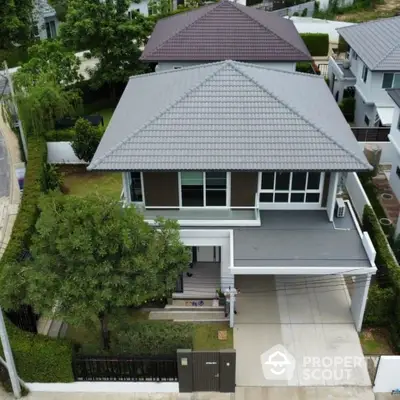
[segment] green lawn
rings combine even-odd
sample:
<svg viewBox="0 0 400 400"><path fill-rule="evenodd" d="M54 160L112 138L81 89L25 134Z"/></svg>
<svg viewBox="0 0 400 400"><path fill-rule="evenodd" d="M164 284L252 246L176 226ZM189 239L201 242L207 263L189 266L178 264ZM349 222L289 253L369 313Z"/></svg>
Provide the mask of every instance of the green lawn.
<svg viewBox="0 0 400 400"><path fill-rule="evenodd" d="M215 323L205 324L199 323L194 325L193 344L193 350L210 350L229 349L233 349L233 330L229 327L227 323ZM227 331L227 340L218 340L218 331Z"/></svg>
<svg viewBox="0 0 400 400"><path fill-rule="evenodd" d="M104 120L104 126L107 127L113 114L114 110L114 108L107 108L96 112L97 113L93 113L97 115L102 115Z"/></svg>
<svg viewBox="0 0 400 400"><path fill-rule="evenodd" d="M121 173L113 172L101 172L87 171L85 165L62 165L59 169L63 176L63 191L67 194L74 195L82 197L91 194L97 194L111 197L115 200L119 200L122 189L122 177Z"/></svg>
<svg viewBox="0 0 400 400"><path fill-rule="evenodd" d="M362 331L360 335L360 339L363 351L365 355L379 355L384 354L388 355L393 354L389 339L389 333L385 329L379 328L369 328Z"/></svg>

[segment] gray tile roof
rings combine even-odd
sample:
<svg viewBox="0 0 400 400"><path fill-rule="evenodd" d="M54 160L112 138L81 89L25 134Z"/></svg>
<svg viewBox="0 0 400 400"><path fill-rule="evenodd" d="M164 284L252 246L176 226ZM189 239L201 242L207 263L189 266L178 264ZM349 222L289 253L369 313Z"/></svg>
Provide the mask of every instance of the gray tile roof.
<svg viewBox="0 0 400 400"><path fill-rule="evenodd" d="M292 22L271 13L240 5L228 0L224 0L218 3L163 19L158 22L143 52L141 59L148 61L193 61L197 60L206 61L236 60L241 61L293 61L312 60L307 48Z"/></svg>
<svg viewBox="0 0 400 400"><path fill-rule="evenodd" d="M387 89L387 92L396 104L399 108L400 106L400 89Z"/></svg>
<svg viewBox="0 0 400 400"><path fill-rule="evenodd" d="M131 78L88 169L99 170L345 170L351 171L368 169L369 165L323 79L316 75L280 71L245 63L226 61L164 72L142 75Z"/></svg>
<svg viewBox="0 0 400 400"><path fill-rule="evenodd" d="M392 70L396 71L400 70L400 16L396 17L381 19L337 29L339 33L371 70Z"/></svg>

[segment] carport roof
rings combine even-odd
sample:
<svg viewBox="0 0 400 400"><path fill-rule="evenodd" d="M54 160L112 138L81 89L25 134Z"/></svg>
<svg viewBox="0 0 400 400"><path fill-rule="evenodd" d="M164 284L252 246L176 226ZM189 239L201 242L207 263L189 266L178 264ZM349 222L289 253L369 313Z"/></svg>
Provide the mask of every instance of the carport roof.
<svg viewBox="0 0 400 400"><path fill-rule="evenodd" d="M234 229L234 267L339 267L369 268L371 265L351 216L348 209L344 218L335 218L334 225L328 221L326 210L316 211L283 211L260 211L261 227L246 227Z"/></svg>

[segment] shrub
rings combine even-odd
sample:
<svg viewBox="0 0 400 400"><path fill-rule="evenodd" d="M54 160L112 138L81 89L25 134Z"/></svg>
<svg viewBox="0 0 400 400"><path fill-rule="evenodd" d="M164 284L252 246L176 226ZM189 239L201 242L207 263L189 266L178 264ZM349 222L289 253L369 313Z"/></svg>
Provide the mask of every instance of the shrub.
<svg viewBox="0 0 400 400"><path fill-rule="evenodd" d="M355 106L355 98L351 97L346 97L348 98L343 98L342 102L339 104L339 108L340 108L344 116L348 122L353 122L354 120Z"/></svg>
<svg viewBox="0 0 400 400"><path fill-rule="evenodd" d="M48 337L21 331L6 319L6 324L11 347L12 348L17 371L19 376L26 382L74 382L71 362L72 358L72 346L68 341L60 339L53 339ZM1 355L3 351L0 344Z"/></svg>
<svg viewBox="0 0 400 400"><path fill-rule="evenodd" d="M307 17L308 11L307 7L306 9L305 7L301 13L302 18L303 17Z"/></svg>
<svg viewBox="0 0 400 400"><path fill-rule="evenodd" d="M299 36L301 36L309 51L312 56L325 56L328 54L329 46L329 35L324 33L303 33Z"/></svg>
<svg viewBox="0 0 400 400"><path fill-rule="evenodd" d="M57 165L45 164L44 169L44 178L46 190L47 191L59 190L63 185L63 177L59 171Z"/></svg>
<svg viewBox="0 0 400 400"><path fill-rule="evenodd" d="M91 161L100 142L101 138L103 132L101 127L97 127L93 126L86 120L81 118L76 121L75 127L75 132L76 132L74 141L72 143L72 147L75 153L78 158L87 162Z"/></svg>
<svg viewBox="0 0 400 400"><path fill-rule="evenodd" d="M369 319L375 320L370 316L374 314L374 310L381 310L387 316L393 344L396 350L400 351L400 268L390 248L390 245L374 211L370 206L365 206L363 216L363 229L368 232L377 253L376 258L376 262L378 266L378 283L381 288L390 288L393 292L393 298L391 306L388 305L391 295L388 291L380 293L383 298L378 301L376 298L379 294L372 294L373 298L371 303L368 303L372 310L366 312L370 315ZM386 303L386 309L382 309ZM378 321L378 315L374 318Z"/></svg>
<svg viewBox="0 0 400 400"><path fill-rule="evenodd" d="M299 72L308 73L313 74L314 72L311 62L300 62L296 63L296 71Z"/></svg>
<svg viewBox="0 0 400 400"><path fill-rule="evenodd" d="M364 323L369 326L387 326L390 322L390 314L389 310L393 307L394 293L391 288L381 288L378 284L374 284L370 286L368 295L368 299L364 319Z"/></svg>
<svg viewBox="0 0 400 400"><path fill-rule="evenodd" d="M27 165L24 184L24 189L18 214L15 222L10 240L0 264L9 263L13 263L19 260L21 252L29 248L30 240L34 230L35 224L39 214L39 211L37 206L39 197L44 187L44 179L43 168L47 160L47 149L45 141L40 138L29 138L28 143L28 154L29 159Z"/></svg>
<svg viewBox="0 0 400 400"><path fill-rule="evenodd" d="M122 354L127 353L139 355L174 354L178 348L192 348L193 332L193 327L191 324L167 322L163 321L141 321L132 325L124 327L120 327L120 330L111 332L112 347L114 354Z"/></svg>

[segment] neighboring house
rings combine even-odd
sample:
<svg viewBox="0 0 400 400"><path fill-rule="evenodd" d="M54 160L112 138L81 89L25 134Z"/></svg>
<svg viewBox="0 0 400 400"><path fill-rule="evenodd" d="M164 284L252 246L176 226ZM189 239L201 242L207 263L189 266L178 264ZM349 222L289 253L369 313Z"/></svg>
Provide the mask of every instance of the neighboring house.
<svg viewBox="0 0 400 400"><path fill-rule="evenodd" d="M400 89L388 89L387 92L394 102L395 104L392 123L389 138L395 150L390 173L389 181L393 191L398 199L400 200Z"/></svg>
<svg viewBox="0 0 400 400"><path fill-rule="evenodd" d="M34 5L34 14L33 18L36 23L35 35L41 39L51 39L56 37L58 32L59 24L54 8L49 4L47 0L35 0Z"/></svg>
<svg viewBox="0 0 400 400"><path fill-rule="evenodd" d="M344 88L353 88L356 102L355 109L355 125L360 127L367 126L390 126L393 117L394 103L385 90L392 88L400 88L400 17L381 19L338 29L339 35L343 37L350 47L347 60L336 60L330 57L329 66L329 83L333 94L338 103L343 99Z"/></svg>
<svg viewBox="0 0 400 400"><path fill-rule="evenodd" d="M262 65L281 70L295 71L296 63L300 61L311 61L312 59L308 50L292 22L270 13L234 3L226 0L163 19L158 22L141 56L141 60L149 62L157 62L156 71L162 71L217 61L228 60L243 61Z"/></svg>
<svg viewBox="0 0 400 400"><path fill-rule="evenodd" d="M344 217L339 217L336 209L338 186L342 173L371 169L341 112L334 101L324 80L319 76L271 69L258 65L232 61L225 61L131 77L88 169L94 171L122 171L126 205L136 205L151 225L158 216L178 220L182 241L193 249L193 277L183 279L183 287L175 298L214 299L217 288L228 289L238 277L269 276L277 280L292 275L303 278L334 274L355 276L351 309L356 328L360 330L371 276L376 270L374 262L375 252L367 234L363 233L349 203L344 203ZM349 313L348 303L344 297L345 312ZM243 292L252 288L250 284L241 288ZM196 269L201 261L204 268Z"/></svg>

